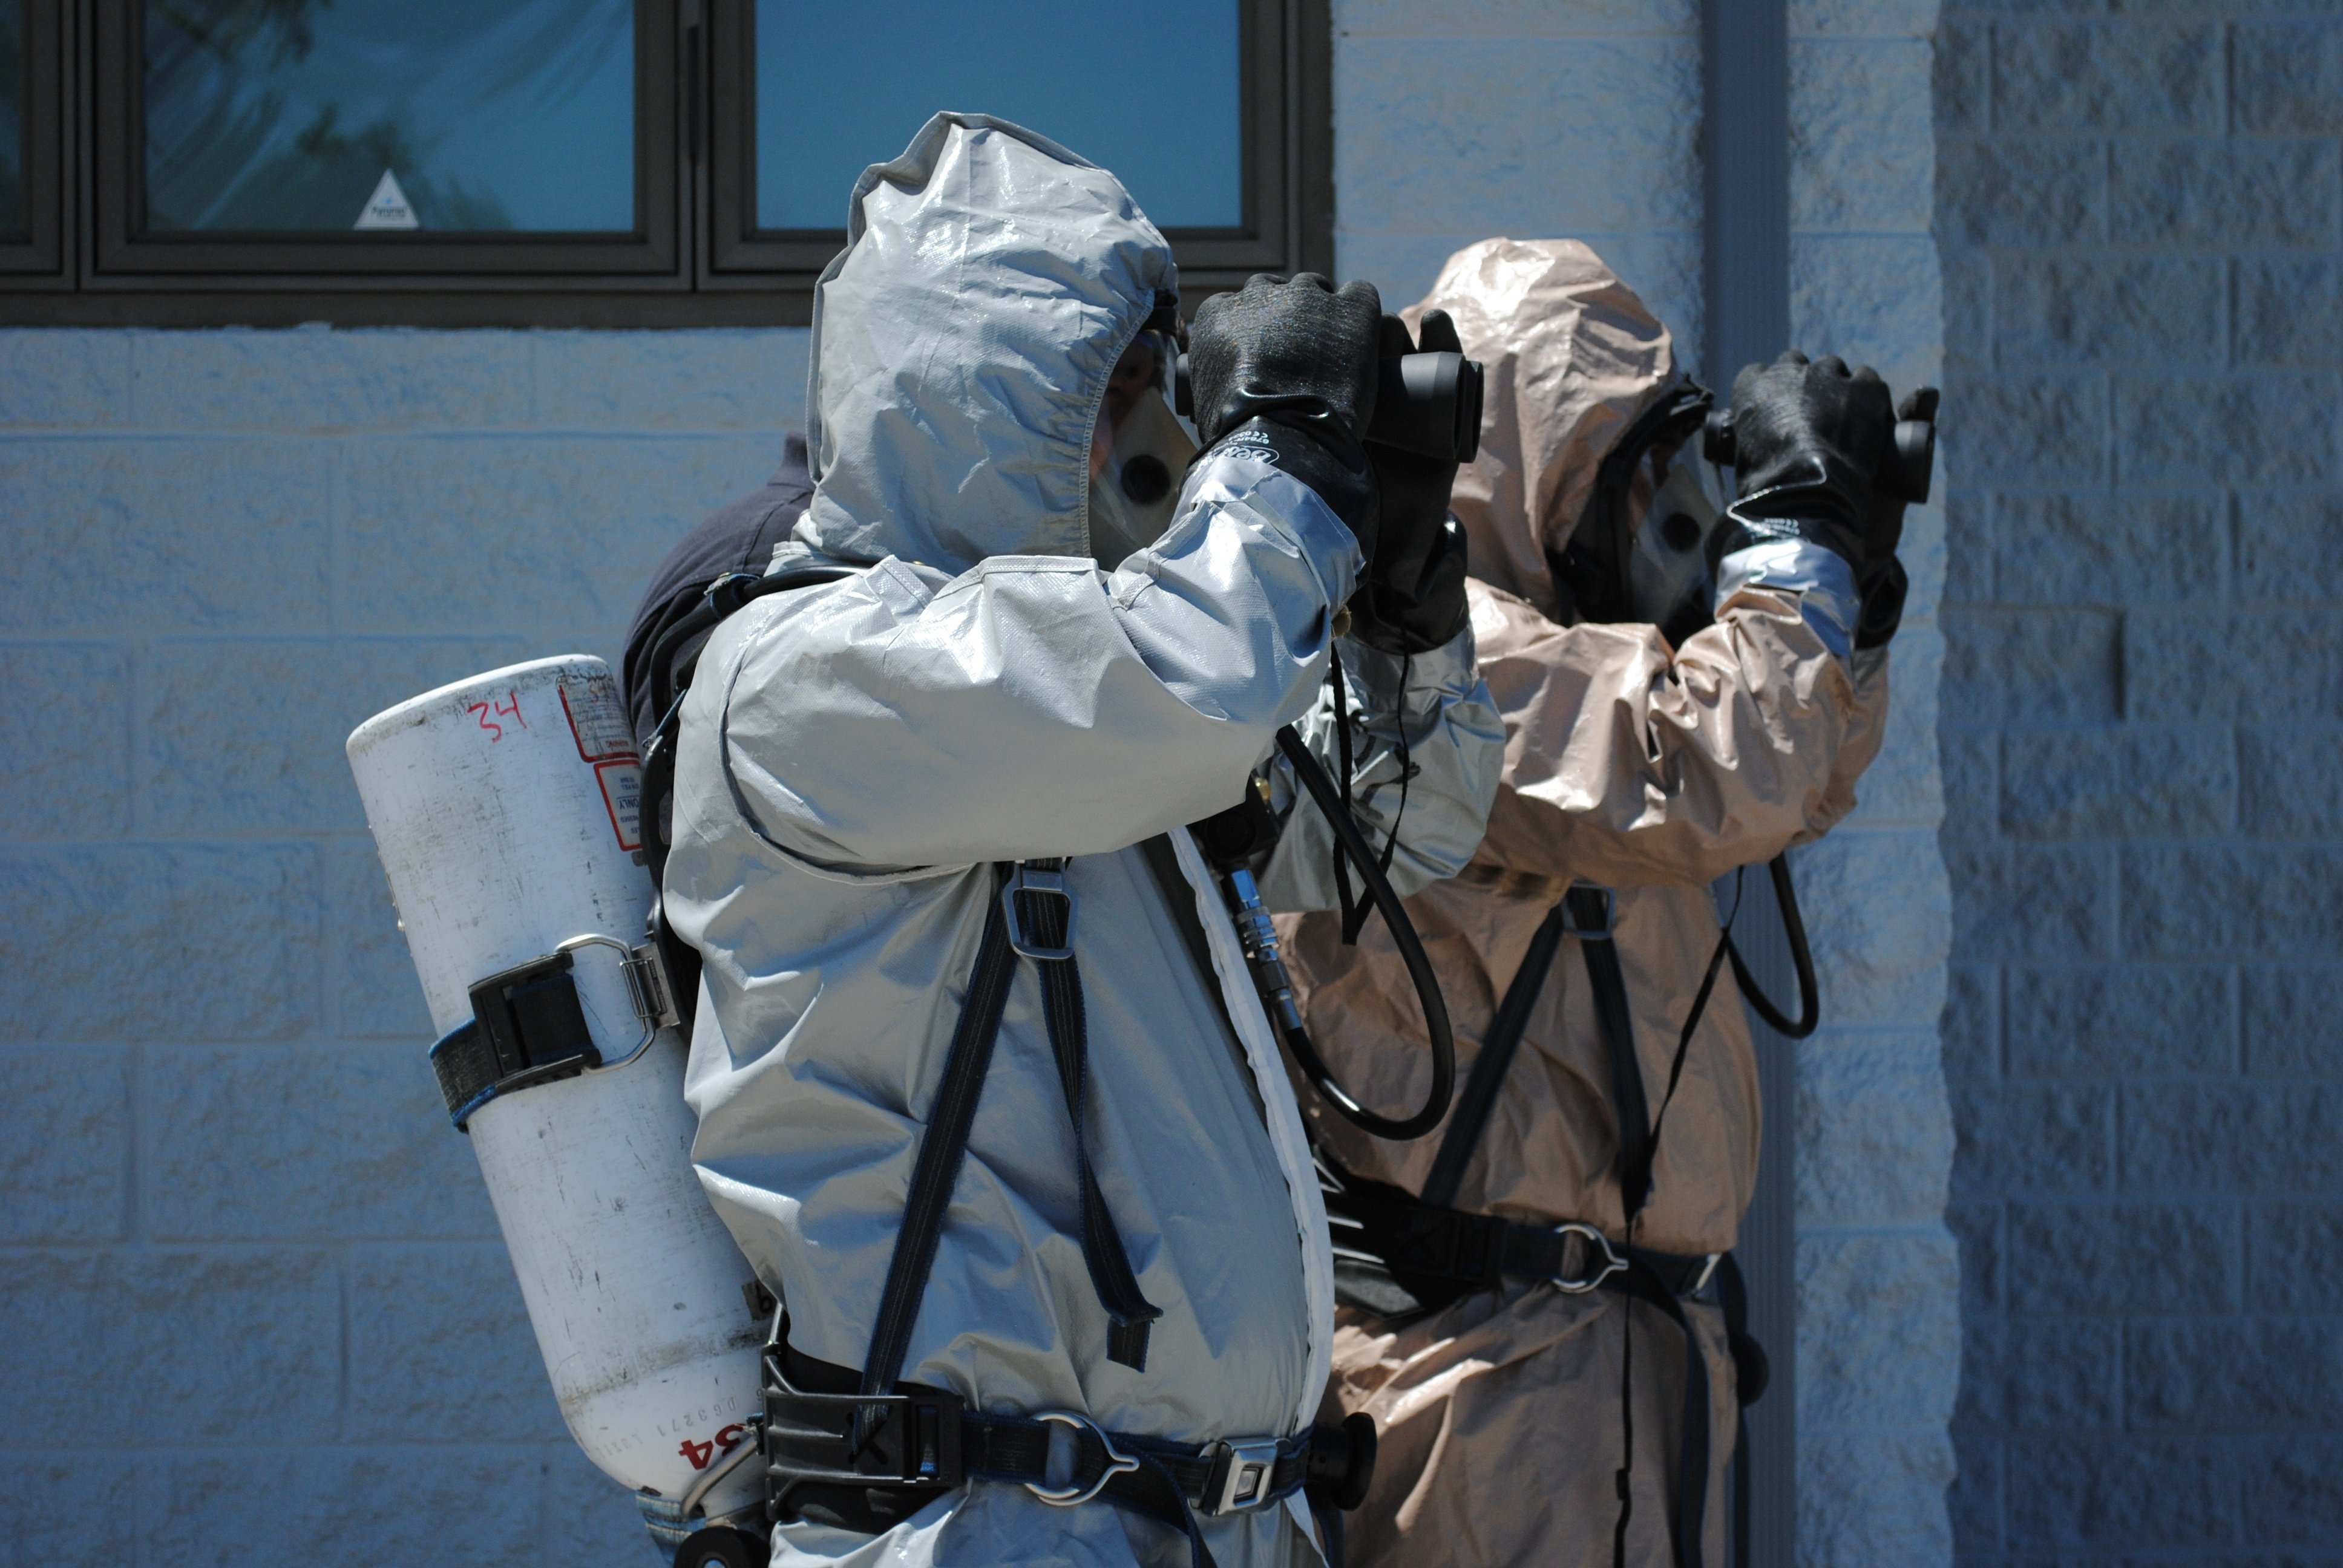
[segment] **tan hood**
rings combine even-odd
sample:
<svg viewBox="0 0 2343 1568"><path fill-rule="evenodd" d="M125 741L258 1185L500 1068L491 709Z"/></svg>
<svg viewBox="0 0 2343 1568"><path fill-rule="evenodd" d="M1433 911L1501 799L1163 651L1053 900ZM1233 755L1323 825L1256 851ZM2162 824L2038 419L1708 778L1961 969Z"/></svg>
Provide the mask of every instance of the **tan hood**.
<svg viewBox="0 0 2343 1568"><path fill-rule="evenodd" d="M1472 575L1544 608L1555 601L1546 552L1561 550L1584 513L1601 460L1634 420L1676 377L1670 332L1586 245L1576 241L1491 238L1452 255L1427 297L1402 313L1413 330L1427 309L1443 308L1454 318L1466 356L1482 361L1486 376L1480 455L1458 474L1451 506L1469 536Z"/></svg>

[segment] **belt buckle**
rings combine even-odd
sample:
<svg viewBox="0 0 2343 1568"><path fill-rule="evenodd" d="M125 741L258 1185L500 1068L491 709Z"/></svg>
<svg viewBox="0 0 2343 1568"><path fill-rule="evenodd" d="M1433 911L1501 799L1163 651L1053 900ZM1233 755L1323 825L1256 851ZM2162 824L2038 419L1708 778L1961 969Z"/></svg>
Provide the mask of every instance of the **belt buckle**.
<svg viewBox="0 0 2343 1568"><path fill-rule="evenodd" d="M1106 1432L1089 1418L1075 1412L1042 1412L1032 1418L1044 1422L1053 1422L1075 1429L1078 1434L1085 1431L1097 1439L1109 1462L1097 1479L1086 1488L1076 1486L1051 1488L1031 1481L1022 1483L1040 1501L1055 1507L1073 1507L1092 1500L1117 1475L1136 1472L1140 1467L1139 1461L1117 1449Z"/></svg>
<svg viewBox="0 0 2343 1568"><path fill-rule="evenodd" d="M1574 881L1565 892L1562 904L1564 931L1585 940L1609 940L1614 933L1616 896L1614 889L1583 880ZM1587 895L1600 895L1599 925L1594 920L1593 900ZM1583 912L1577 906L1583 901L1591 906Z"/></svg>
<svg viewBox="0 0 2343 1568"><path fill-rule="evenodd" d="M1571 1221L1552 1227L1553 1233L1559 1237L1577 1236L1595 1249L1602 1260L1602 1265L1591 1277L1574 1280L1557 1274L1550 1282L1564 1293L1582 1294L1596 1289L1613 1274L1624 1271L1629 1265L1613 1248L1606 1236L1598 1228L1584 1222Z"/></svg>
<svg viewBox="0 0 2343 1568"><path fill-rule="evenodd" d="M1021 955L1042 961L1061 961L1074 956L1071 943L1075 917L1075 899L1066 884L1063 869L1044 869L1019 861L1000 896L1011 949ZM1029 940L1017 901L1020 894L1057 898L1064 900L1066 914L1066 938L1063 946L1042 946Z"/></svg>
<svg viewBox="0 0 2343 1568"><path fill-rule="evenodd" d="M1276 1467L1282 1456L1280 1442L1274 1439L1246 1442L1222 1441L1214 1445L1212 1468L1205 1487L1202 1513L1210 1517L1256 1509L1269 1503L1273 1492Z"/></svg>

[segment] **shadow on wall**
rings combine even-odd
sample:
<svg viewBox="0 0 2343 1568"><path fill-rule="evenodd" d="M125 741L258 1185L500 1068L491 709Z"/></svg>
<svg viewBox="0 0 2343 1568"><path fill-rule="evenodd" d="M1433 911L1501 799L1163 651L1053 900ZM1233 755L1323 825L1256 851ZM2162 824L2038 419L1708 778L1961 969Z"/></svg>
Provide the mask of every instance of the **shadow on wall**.
<svg viewBox="0 0 2343 1568"><path fill-rule="evenodd" d="M1964 1247L1966 1349L1954 1517L1963 1562L2211 1563L2324 1547L2343 1522L2342 1160L2336 1154L2343 1054L2343 578L2334 387L2343 362L2338 245L2343 92L2328 65L2343 38L2334 19L2242 3L2056 17L1967 0L1947 6L1937 65L1937 228L1946 268L1949 393L1970 475L1953 512L1943 738L1957 934L1945 1043L1960 1138L1953 1216Z"/></svg>

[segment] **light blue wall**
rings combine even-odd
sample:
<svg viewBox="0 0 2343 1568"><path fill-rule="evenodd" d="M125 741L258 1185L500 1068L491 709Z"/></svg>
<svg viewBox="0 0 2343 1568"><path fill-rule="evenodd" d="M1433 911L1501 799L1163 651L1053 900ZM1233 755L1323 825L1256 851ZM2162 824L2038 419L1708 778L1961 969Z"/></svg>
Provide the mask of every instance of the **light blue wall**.
<svg viewBox="0 0 2343 1568"><path fill-rule="evenodd" d="M2343 1525L2343 456L2336 418L2343 361L2343 27L2318 0L2235 0L2173 7L1948 0L1938 78L1938 226L1947 274L1948 398L1971 483L1956 496L1943 730L1957 940L1946 1040L1960 1134L1954 1210L1966 1265L1956 1523L1961 1559L1976 1563L2238 1565L2329 1562Z"/></svg>
<svg viewBox="0 0 2343 1568"><path fill-rule="evenodd" d="M0 797L12 800L0 837L0 1441L18 1475L0 1494L0 1532L19 1563L245 1566L327 1535L305 1559L448 1565L652 1562L630 1503L565 1437L468 1146L447 1125L420 1050L431 1031L340 749L357 721L420 689L498 664L564 650L614 656L647 573L680 531L769 472L803 403L804 333L0 332Z"/></svg>

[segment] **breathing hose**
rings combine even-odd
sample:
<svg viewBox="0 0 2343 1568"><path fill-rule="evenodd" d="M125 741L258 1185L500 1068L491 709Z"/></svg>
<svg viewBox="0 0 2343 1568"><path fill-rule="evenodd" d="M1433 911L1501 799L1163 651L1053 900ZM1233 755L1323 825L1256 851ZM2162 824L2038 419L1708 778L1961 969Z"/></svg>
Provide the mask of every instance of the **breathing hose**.
<svg viewBox="0 0 2343 1568"><path fill-rule="evenodd" d="M1275 743L1332 829L1340 849L1362 874L1373 904L1382 913L1418 995L1425 1020L1433 1078L1423 1106L1403 1120L1368 1111L1339 1085L1312 1041L1287 986L1272 933L1267 937L1266 965L1250 930L1245 942L1275 1020L1295 1060L1318 1092L1339 1114L1372 1135L1396 1142L1417 1139L1433 1131L1446 1116L1453 1094L1455 1062L1453 1031L1444 1000L1419 936L1371 848L1322 767L1290 725L1278 730ZM1267 932L1268 921L1256 899L1248 913L1254 930ZM1238 872L1245 888L1252 886L1250 873Z"/></svg>
<svg viewBox="0 0 2343 1568"><path fill-rule="evenodd" d="M1800 1019L1790 1020L1765 992L1726 930L1725 940L1735 979L1745 1001L1773 1030L1790 1040L1803 1040L1814 1032L1819 1022L1818 986L1811 951L1785 853L1775 857L1768 868L1790 950L1799 993Z"/></svg>

